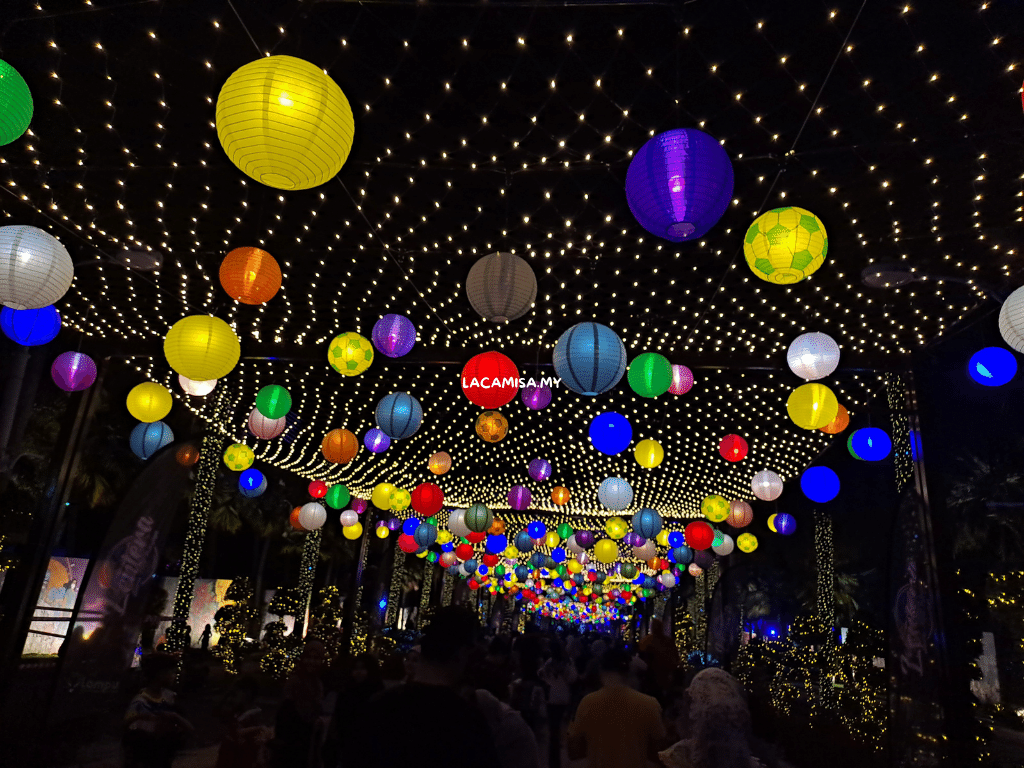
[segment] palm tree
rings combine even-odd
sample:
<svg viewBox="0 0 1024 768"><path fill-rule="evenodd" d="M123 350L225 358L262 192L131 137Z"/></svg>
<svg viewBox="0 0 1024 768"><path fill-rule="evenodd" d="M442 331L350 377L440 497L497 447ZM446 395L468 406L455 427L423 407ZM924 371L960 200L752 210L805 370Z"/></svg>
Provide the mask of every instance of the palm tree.
<svg viewBox="0 0 1024 768"><path fill-rule="evenodd" d="M1024 516L1019 512L1007 514L1006 506L1024 505L1024 472L1021 468L1021 446L1018 442L992 462L977 456L969 456L961 459L947 493L946 502L953 534L953 554L955 558L985 555L987 559L995 558L1004 563L1019 559L1024 553Z"/></svg>

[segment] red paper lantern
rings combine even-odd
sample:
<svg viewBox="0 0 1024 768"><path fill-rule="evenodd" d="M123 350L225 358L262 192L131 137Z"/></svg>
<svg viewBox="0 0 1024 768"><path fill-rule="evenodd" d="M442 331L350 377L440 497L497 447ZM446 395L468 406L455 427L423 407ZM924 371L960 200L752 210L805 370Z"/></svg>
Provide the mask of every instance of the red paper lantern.
<svg viewBox="0 0 1024 768"><path fill-rule="evenodd" d="M318 499L322 498L327 495L328 488L327 484L320 480L313 480L308 487L308 491L311 497Z"/></svg>
<svg viewBox="0 0 1024 768"><path fill-rule="evenodd" d="M490 351L473 356L466 364L462 373L462 390L469 400L478 406L489 409L499 408L515 398L519 389L519 372L514 362L506 356L496 351Z"/></svg>
<svg viewBox="0 0 1024 768"><path fill-rule="evenodd" d="M398 546L406 553L414 553L420 548L414 537L408 535L403 533L398 538Z"/></svg>
<svg viewBox="0 0 1024 768"><path fill-rule="evenodd" d="M472 546L468 544L460 544L455 549L455 553L458 558L463 561L473 558L474 551Z"/></svg>
<svg viewBox="0 0 1024 768"><path fill-rule="evenodd" d="M714 540L714 532L712 528L708 523L701 521L695 521L686 526L684 530L684 534L686 545L695 550L706 550L711 546Z"/></svg>
<svg viewBox="0 0 1024 768"><path fill-rule="evenodd" d="M743 438L735 434L728 434L720 441L719 451L721 456L728 461L733 462L738 462L745 458L748 452L748 444Z"/></svg>
<svg viewBox="0 0 1024 768"><path fill-rule="evenodd" d="M471 532L466 538L469 542L474 544L483 542L485 539L487 534L484 532Z"/></svg>
<svg viewBox="0 0 1024 768"><path fill-rule="evenodd" d="M423 517L430 517L436 514L440 511L443 503L443 493L439 486L432 483L422 483L415 488L411 495L411 505L413 509Z"/></svg>
<svg viewBox="0 0 1024 768"><path fill-rule="evenodd" d="M468 580L468 587L472 590L477 590L480 585L476 579L472 578Z"/></svg>
<svg viewBox="0 0 1024 768"><path fill-rule="evenodd" d="M492 567L496 566L500 560L499 556L495 554L487 553L482 556L481 560L485 566Z"/></svg>

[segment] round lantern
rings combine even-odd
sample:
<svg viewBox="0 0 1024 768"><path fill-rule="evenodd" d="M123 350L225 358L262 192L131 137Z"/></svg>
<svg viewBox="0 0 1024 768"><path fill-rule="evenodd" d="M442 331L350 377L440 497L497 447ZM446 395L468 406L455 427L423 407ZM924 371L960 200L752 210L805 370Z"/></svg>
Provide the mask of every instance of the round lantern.
<svg viewBox="0 0 1024 768"><path fill-rule="evenodd" d="M402 511L408 508L411 503L411 494L407 489L397 488L389 495L389 508L393 511Z"/></svg>
<svg viewBox="0 0 1024 768"><path fill-rule="evenodd" d="M570 500L570 491L566 488L562 486L555 486L552 491L551 498L553 503L560 506L565 505Z"/></svg>
<svg viewBox="0 0 1024 768"><path fill-rule="evenodd" d="M411 506L417 513L424 517L430 517L437 514L441 510L443 503L443 493L440 487L432 483L420 483L413 491L411 495Z"/></svg>
<svg viewBox="0 0 1024 768"><path fill-rule="evenodd" d="M607 455L616 455L627 448L632 440L633 433L632 428L627 418L618 412L605 412L594 417L589 428L589 437L592 444L597 450Z"/></svg>
<svg viewBox="0 0 1024 768"><path fill-rule="evenodd" d="M641 536L647 539L653 539L659 533L662 528L662 520L660 515L653 509L642 509L633 516L632 521L632 529Z"/></svg>
<svg viewBox="0 0 1024 768"><path fill-rule="evenodd" d="M58 387L69 392L81 391L89 387L96 381L97 369L93 359L84 353L68 351L61 354L55 359L51 367L51 377Z"/></svg>
<svg viewBox="0 0 1024 768"><path fill-rule="evenodd" d="M6 61L0 60L0 118L0 146L10 144L22 136L28 128L33 115L34 107L31 92L26 82L17 70Z"/></svg>
<svg viewBox="0 0 1024 768"><path fill-rule="evenodd" d="M775 516L774 525L777 532L782 535L789 536L796 532L796 521L794 517L787 513L780 513Z"/></svg>
<svg viewBox="0 0 1024 768"><path fill-rule="evenodd" d="M657 397L667 392L672 382L672 367L668 359L659 354L648 352L638 356L630 363L627 376L629 384L635 393L643 397L652 398Z"/></svg>
<svg viewBox="0 0 1024 768"><path fill-rule="evenodd" d="M315 530L321 528L327 517L326 509L321 504L314 502L310 502L301 506L298 517L298 521L305 530Z"/></svg>
<svg viewBox="0 0 1024 768"><path fill-rule="evenodd" d="M743 460L746 456L748 452L748 444L741 436L734 434L728 434L720 441L719 448L719 454L726 460L732 462L737 462Z"/></svg>
<svg viewBox="0 0 1024 768"><path fill-rule="evenodd" d="M389 527L385 523L381 523L376 527L374 532L376 536L380 539L385 539L389 537L390 531Z"/></svg>
<svg viewBox="0 0 1024 768"><path fill-rule="evenodd" d="M809 467L801 476L800 482L801 488L807 498L818 503L825 503L831 501L838 495L840 488L840 480L834 471L826 467Z"/></svg>
<svg viewBox="0 0 1024 768"><path fill-rule="evenodd" d="M61 318L56 308L51 305L38 308L16 310L6 306L0 309L0 328L7 337L22 346L38 346L52 341L58 334L61 328Z"/></svg>
<svg viewBox="0 0 1024 768"><path fill-rule="evenodd" d="M345 538L349 540L356 540L363 534L363 527L361 523L357 522L351 525L344 526L342 531ZM387 530L385 527L385 539L387 534Z"/></svg>
<svg viewBox="0 0 1024 768"><path fill-rule="evenodd" d="M272 255L262 249L254 247L240 247L229 252L222 262L219 271L219 279L226 293L234 299L248 305L258 305L266 303L278 292L282 283L282 275L280 267Z"/></svg>
<svg viewBox="0 0 1024 768"><path fill-rule="evenodd" d="M675 395L685 394L692 388L694 381L693 373L687 366L681 365L672 365L672 382L668 391Z"/></svg>
<svg viewBox="0 0 1024 768"><path fill-rule="evenodd" d="M254 452L250 448L244 444L238 443L233 443L227 447L223 455L223 460L228 469L239 472L250 468L254 462L255 458Z"/></svg>
<svg viewBox="0 0 1024 768"><path fill-rule="evenodd" d="M536 482L543 482L549 480L552 474L552 467L550 462L539 458L530 461L528 467L528 475Z"/></svg>
<svg viewBox="0 0 1024 768"><path fill-rule="evenodd" d="M735 543L731 536L724 534L723 533L721 541L713 544L712 547L712 551L716 554L722 557L727 556L733 552Z"/></svg>
<svg viewBox="0 0 1024 768"><path fill-rule="evenodd" d="M602 481L598 490L598 499L601 504L615 511L624 511L633 501L633 489L627 481L618 477L609 477Z"/></svg>
<svg viewBox="0 0 1024 768"><path fill-rule="evenodd" d="M366 499L356 498L352 498L350 505L351 509L358 514L363 514L369 508L369 503Z"/></svg>
<svg viewBox="0 0 1024 768"><path fill-rule="evenodd" d="M820 428L821 431L830 434L837 434L846 429L849 424L849 414L846 408L841 403L838 407L837 416L828 424Z"/></svg>
<svg viewBox="0 0 1024 768"><path fill-rule="evenodd" d="M972 379L981 384L992 387L1001 386L1009 382L1015 375L1017 371L1017 360L1013 353L1001 347L988 347L980 350L971 357L968 368Z"/></svg>
<svg viewBox="0 0 1024 768"><path fill-rule="evenodd" d="M500 441L506 436L508 429L508 422L503 415L496 411L485 411L476 418L475 429L476 433L483 439L488 442L495 443Z"/></svg>
<svg viewBox="0 0 1024 768"><path fill-rule="evenodd" d="M54 304L62 298L70 287L74 277L74 269L72 259L61 243L49 234L35 227L24 225L10 225L0 227L0 303L15 310L34 309ZM6 119L6 110L0 108L0 125Z"/></svg>
<svg viewBox="0 0 1024 768"><path fill-rule="evenodd" d="M493 514L487 507L479 503L474 503L464 512L463 519L466 528L475 533L483 533L489 528L493 521Z"/></svg>
<svg viewBox="0 0 1024 768"><path fill-rule="evenodd" d="M743 552L750 553L757 549L758 543L756 536L750 533L743 533L738 536L736 540L736 546Z"/></svg>
<svg viewBox="0 0 1024 768"><path fill-rule="evenodd" d="M608 519L605 524L605 531L609 538L616 540L623 539L628 532L628 524L620 517L616 516Z"/></svg>
<svg viewBox="0 0 1024 768"><path fill-rule="evenodd" d="M848 441L848 450L855 458L867 461L879 461L884 459L891 453L892 443L887 433L877 428L863 428L852 433Z"/></svg>
<svg viewBox="0 0 1024 768"><path fill-rule="evenodd" d="M809 381L821 379L833 373L839 365L840 351L838 344L827 334L819 332L810 332L798 336L791 344L787 353L787 362L792 372L802 379Z"/></svg>
<svg viewBox="0 0 1024 768"><path fill-rule="evenodd" d="M220 143L231 162L250 178L275 189L300 190L318 186L333 178L347 159L354 137L354 120L347 98L337 84L320 68L304 60L284 55L262 57L240 67L225 82L217 99L215 122Z"/></svg>
<svg viewBox="0 0 1024 768"><path fill-rule="evenodd" d="M686 546L694 550L700 551L705 550L712 546L714 539L714 530L709 524L703 521L697 521L689 523L685 528L684 533Z"/></svg>
<svg viewBox="0 0 1024 768"><path fill-rule="evenodd" d="M695 578L703 574L703 569L699 565L695 563L691 563L687 568L688 573Z"/></svg>
<svg viewBox="0 0 1024 768"><path fill-rule="evenodd" d="M419 428L422 422L423 414L422 407L416 398L405 392L398 392L387 395L379 401L375 413L376 424L387 436L393 439L403 439L412 436Z"/></svg>
<svg viewBox="0 0 1024 768"><path fill-rule="evenodd" d="M328 485L321 480L313 480L308 486L308 492L311 497L317 499L324 498L328 491Z"/></svg>
<svg viewBox="0 0 1024 768"><path fill-rule="evenodd" d="M656 441L652 439L646 439L639 442L636 447L634 453L637 463L646 468L653 468L659 465L662 461L664 457L664 451L661 445Z"/></svg>
<svg viewBox="0 0 1024 768"><path fill-rule="evenodd" d="M168 389L157 382L144 382L134 387L129 393L127 399L127 407L131 415L141 422L151 423L161 420L170 412L173 402L172 396Z"/></svg>
<svg viewBox="0 0 1024 768"><path fill-rule="evenodd" d="M292 407L292 398L287 389L279 385L269 385L260 389L256 398L256 409L264 416L269 419L276 419L285 417Z"/></svg>
<svg viewBox="0 0 1024 768"><path fill-rule="evenodd" d="M550 386L545 383L528 383L521 389L521 399L524 405L532 410L541 410L549 405L552 400L552 391Z"/></svg>
<svg viewBox="0 0 1024 768"><path fill-rule="evenodd" d="M239 340L229 324L219 318L207 315L191 315L178 320L170 329L164 339L163 350L168 363L175 372L195 381L207 381L222 378L233 370L240 358L241 348Z"/></svg>
<svg viewBox="0 0 1024 768"><path fill-rule="evenodd" d="M406 316L395 314L386 314L375 323L371 334L374 346L378 351L390 358L402 357L411 351L416 342L417 334L414 324Z"/></svg>
<svg viewBox="0 0 1024 768"><path fill-rule="evenodd" d="M199 447L194 444L187 444L178 448L175 455L175 459L181 466L188 467L194 466L198 461L200 454Z"/></svg>
<svg viewBox="0 0 1024 768"><path fill-rule="evenodd" d="M519 552L526 553L530 552L534 549L535 544L533 539L528 531L522 531L516 535L514 542L515 547Z"/></svg>
<svg viewBox="0 0 1024 768"><path fill-rule="evenodd" d="M268 440L273 439L281 435L287 429L287 420L284 416L278 419L269 419L262 414L254 407L248 418L248 428L251 433L259 439Z"/></svg>
<svg viewBox="0 0 1024 768"><path fill-rule="evenodd" d="M391 442L391 438L379 428L371 428L365 433L363 443L367 450L375 454L382 453L390 447Z"/></svg>
<svg viewBox="0 0 1024 768"><path fill-rule="evenodd" d="M713 522L718 523L723 522L729 517L730 506L728 501L723 497L715 493L704 498L701 504L701 513L707 518Z"/></svg>
<svg viewBox="0 0 1024 768"><path fill-rule="evenodd" d="M159 450L174 441L173 431L163 421L157 421L150 423L139 423L132 431L130 437L130 445L132 452L141 459L146 460Z"/></svg>
<svg viewBox="0 0 1024 768"><path fill-rule="evenodd" d="M217 384L217 380L201 381L195 381L179 374L178 381L182 391L191 396L203 397L211 393L215 388Z"/></svg>
<svg viewBox="0 0 1024 768"><path fill-rule="evenodd" d="M496 351L488 351L472 357L463 368L461 382L462 389L467 398L476 405L489 409L501 407L511 401L519 391L519 372L514 362L506 356Z"/></svg>
<svg viewBox="0 0 1024 768"><path fill-rule="evenodd" d="M517 319L527 313L535 302L537 291L537 282L534 272L526 261L520 257L509 253L499 252L482 257L474 263L467 277L466 286L467 297L474 310L486 320L502 323Z"/></svg>
<svg viewBox="0 0 1024 768"><path fill-rule="evenodd" d="M784 485L780 476L772 470L763 470L756 473L753 477L751 483L752 491L757 498L764 501L774 501L782 494Z"/></svg>
<svg viewBox="0 0 1024 768"><path fill-rule="evenodd" d="M301 511L301 507L295 507L289 515L289 523L295 530L303 531L306 529L300 524L299 515Z"/></svg>
<svg viewBox="0 0 1024 768"><path fill-rule="evenodd" d="M657 577L661 583L665 588L670 589L676 585L676 577L669 571L665 571Z"/></svg>
<svg viewBox="0 0 1024 768"><path fill-rule="evenodd" d="M238 484L240 493L247 498L254 498L262 495L266 490L268 484L265 475L258 470L251 468L244 471L240 474Z"/></svg>
<svg viewBox="0 0 1024 768"><path fill-rule="evenodd" d="M1006 344L1017 352L1024 353L1024 287L1019 287L1011 293L1009 297L1003 303L999 313L998 322L999 331Z"/></svg>
<svg viewBox="0 0 1024 768"><path fill-rule="evenodd" d="M335 337L329 344L327 356L329 363L334 370L346 376L354 376L363 373L372 363L374 356L374 348L369 340L355 332L346 332Z"/></svg>
<svg viewBox="0 0 1024 768"><path fill-rule="evenodd" d="M774 533L778 532L775 526L775 520L777 516L777 513L769 515L766 521L767 527Z"/></svg>
<svg viewBox="0 0 1024 768"><path fill-rule="evenodd" d="M436 475L444 475L451 467L453 461L447 452L441 451L433 454L428 461L428 467L431 472Z"/></svg>
<svg viewBox="0 0 1024 768"><path fill-rule="evenodd" d="M829 424L837 417L839 404L832 390L823 384L809 383L796 388L787 399L787 411L792 421L798 426L807 430L818 429Z"/></svg>
<svg viewBox="0 0 1024 768"><path fill-rule="evenodd" d="M321 453L327 461L338 464L346 464L354 458L359 448L359 441L355 434L346 429L332 429L324 437L321 444Z"/></svg>
<svg viewBox="0 0 1024 768"><path fill-rule="evenodd" d="M325 503L333 509L341 509L345 507L351 499L351 495L346 485L340 484L331 485L324 497ZM355 510L350 510L354 516L358 514Z"/></svg>
<svg viewBox="0 0 1024 768"><path fill-rule="evenodd" d="M744 239L743 251L748 265L755 275L761 279L773 283L783 285L799 282L814 272L824 263L828 247L826 230L821 220L809 211L793 206L774 209L762 214L756 218L749 228Z"/></svg>
<svg viewBox="0 0 1024 768"><path fill-rule="evenodd" d="M599 562L606 563L613 563L617 558L619 553L617 543L610 539L602 539L597 542L594 547L594 556Z"/></svg>
<svg viewBox="0 0 1024 768"><path fill-rule="evenodd" d="M508 502L510 507L515 510L520 511L526 510L531 505L532 497L530 490L526 487L521 485L513 485L508 494Z"/></svg>
<svg viewBox="0 0 1024 768"><path fill-rule="evenodd" d="M556 343L553 353L553 363L556 373L567 388L577 393L592 396L608 391L618 384L626 370L626 352L625 347L618 335L609 327L594 322L584 322L576 325L564 332Z"/></svg>
<svg viewBox="0 0 1024 768"><path fill-rule="evenodd" d="M669 554L670 554L672 560L679 565L685 565L693 561L694 554L693 550L689 547L685 545L681 545L671 549Z"/></svg>
<svg viewBox="0 0 1024 768"><path fill-rule="evenodd" d="M651 234L673 242L681 242L700 238L708 232L727 210L733 191L733 169L727 153L716 139L698 129L682 128L664 132L648 140L631 160L627 173L625 190L628 204L639 224Z"/></svg>
<svg viewBox="0 0 1024 768"><path fill-rule="evenodd" d="M418 547L428 547L434 544L437 538L437 526L425 522L421 522L416 528L413 537Z"/></svg>
<svg viewBox="0 0 1024 768"><path fill-rule="evenodd" d="M380 483L374 487L371 497L372 504L382 510L387 510L390 506L390 499L391 495L397 488L393 485L389 483Z"/></svg>
<svg viewBox="0 0 1024 768"><path fill-rule="evenodd" d="M751 507L747 502L739 500L735 500L730 503L729 513L726 522L731 526L735 528L747 527L753 520L753 512Z"/></svg>

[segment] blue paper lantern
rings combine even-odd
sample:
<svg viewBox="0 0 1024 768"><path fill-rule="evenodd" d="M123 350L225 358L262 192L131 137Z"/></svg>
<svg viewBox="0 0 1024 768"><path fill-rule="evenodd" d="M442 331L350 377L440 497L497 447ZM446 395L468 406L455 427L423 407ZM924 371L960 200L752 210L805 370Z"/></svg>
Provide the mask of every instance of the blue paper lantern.
<svg viewBox="0 0 1024 768"><path fill-rule="evenodd" d="M809 467L801 476L800 482L801 488L806 497L812 501L819 503L825 503L831 501L838 495L840 488L839 478L834 471L826 467Z"/></svg>
<svg viewBox="0 0 1024 768"><path fill-rule="evenodd" d="M680 545L671 549L669 553L672 560L679 565L687 565L693 561L693 550L684 545Z"/></svg>
<svg viewBox="0 0 1024 768"><path fill-rule="evenodd" d="M420 518L412 517L405 520L402 524L402 533L413 537L421 521Z"/></svg>
<svg viewBox="0 0 1024 768"><path fill-rule="evenodd" d="M892 447L891 439L884 430L877 428L864 428L854 431L848 440L848 447L851 454L856 458L867 461L879 461L884 459L890 454Z"/></svg>
<svg viewBox="0 0 1024 768"><path fill-rule="evenodd" d="M544 566L546 561L546 555L540 552L534 552L531 556L530 561L535 568L540 568Z"/></svg>
<svg viewBox="0 0 1024 768"><path fill-rule="evenodd" d="M632 526L634 531L646 539L651 539L655 538L662 528L662 520L660 515L653 509L641 509L632 517Z"/></svg>
<svg viewBox="0 0 1024 768"><path fill-rule="evenodd" d="M515 568L515 575L518 580L523 581L528 578L530 573L530 569L525 565L517 565Z"/></svg>
<svg viewBox="0 0 1024 768"><path fill-rule="evenodd" d="M17 310L4 306L0 312L0 328L7 337L23 346L35 346L45 344L54 339L61 329L61 319L58 311L54 306L50 305L38 308Z"/></svg>
<svg viewBox="0 0 1024 768"><path fill-rule="evenodd" d="M533 521L527 525L527 532L530 537L535 540L539 540L544 537L546 530L546 526L541 521Z"/></svg>
<svg viewBox="0 0 1024 768"><path fill-rule="evenodd" d="M534 541L527 531L521 531L516 536L514 542L516 549L523 553L531 552L535 546Z"/></svg>
<svg viewBox="0 0 1024 768"><path fill-rule="evenodd" d="M380 428L370 428L364 436L364 445L371 453L381 453L387 450L390 446L391 439Z"/></svg>
<svg viewBox="0 0 1024 768"><path fill-rule="evenodd" d="M589 430L589 438L593 446L599 451L607 455L615 455L627 449L632 441L633 433L632 428L627 418L619 413L612 411L596 415L591 422Z"/></svg>
<svg viewBox="0 0 1024 768"><path fill-rule="evenodd" d="M667 538L670 547L674 548L685 545L685 537L683 533L679 531L673 531L668 534Z"/></svg>
<svg viewBox="0 0 1024 768"><path fill-rule="evenodd" d="M410 352L416 342L417 334L414 324L406 316L395 314L386 314L377 321L372 330L372 339L374 347L383 354L392 358L402 357Z"/></svg>
<svg viewBox="0 0 1024 768"><path fill-rule="evenodd" d="M389 437L393 439L403 439L412 436L419 428L422 422L423 414L422 407L416 398L405 392L396 392L386 396L379 401L375 414L377 426Z"/></svg>
<svg viewBox="0 0 1024 768"><path fill-rule="evenodd" d="M551 550L550 557L554 562L556 564L563 563L566 559L566 554L564 548L556 547Z"/></svg>
<svg viewBox="0 0 1024 768"><path fill-rule="evenodd" d="M435 543L437 536L437 527L429 523L423 522L417 525L413 534L414 539L419 547L424 548L428 547Z"/></svg>
<svg viewBox="0 0 1024 768"><path fill-rule="evenodd" d="M141 459L146 460L162 448L174 441L173 431L161 420L149 423L139 423L132 431L130 435L130 448Z"/></svg>
<svg viewBox="0 0 1024 768"><path fill-rule="evenodd" d="M734 181L733 170L729 157L719 142L704 132L694 129L674 129L655 136L645 143L630 162L626 180L626 197L631 210L640 225L653 235L675 242L698 239L707 233L726 211L732 198Z"/></svg>
<svg viewBox="0 0 1024 768"><path fill-rule="evenodd" d="M793 534L796 529L796 521L794 517L787 513L780 513L775 515L774 524L777 533L788 536Z"/></svg>
<svg viewBox="0 0 1024 768"><path fill-rule="evenodd" d="M238 483L239 491L243 496L250 498L258 497L264 493L267 487L267 481L265 475L255 468L249 468L240 474Z"/></svg>
<svg viewBox="0 0 1024 768"><path fill-rule="evenodd" d="M582 322L565 331L556 343L553 353L553 364L557 374L565 386L576 393L592 396L608 391L618 384L625 372L627 363L625 347L618 335L609 327L593 322Z"/></svg>
<svg viewBox="0 0 1024 768"><path fill-rule="evenodd" d="M1000 347L988 347L980 350L971 357L969 364L969 373L975 381L986 386L1001 386L1009 382L1015 375L1017 371L1017 361L1015 355L1007 349Z"/></svg>
<svg viewBox="0 0 1024 768"><path fill-rule="evenodd" d="M488 552L495 554L502 554L508 545L507 537L503 535L487 535L485 543L485 547Z"/></svg>

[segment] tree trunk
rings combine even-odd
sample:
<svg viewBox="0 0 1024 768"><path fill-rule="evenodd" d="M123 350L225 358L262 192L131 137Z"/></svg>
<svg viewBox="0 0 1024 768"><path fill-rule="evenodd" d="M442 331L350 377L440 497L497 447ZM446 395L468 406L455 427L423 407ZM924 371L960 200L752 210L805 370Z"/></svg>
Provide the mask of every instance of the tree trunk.
<svg viewBox="0 0 1024 768"><path fill-rule="evenodd" d="M271 541L269 537L262 538L262 542L254 579L255 599L255 607L256 615L254 620L255 628L255 637L258 641L262 635L264 606L265 606L264 581L265 569Z"/></svg>

